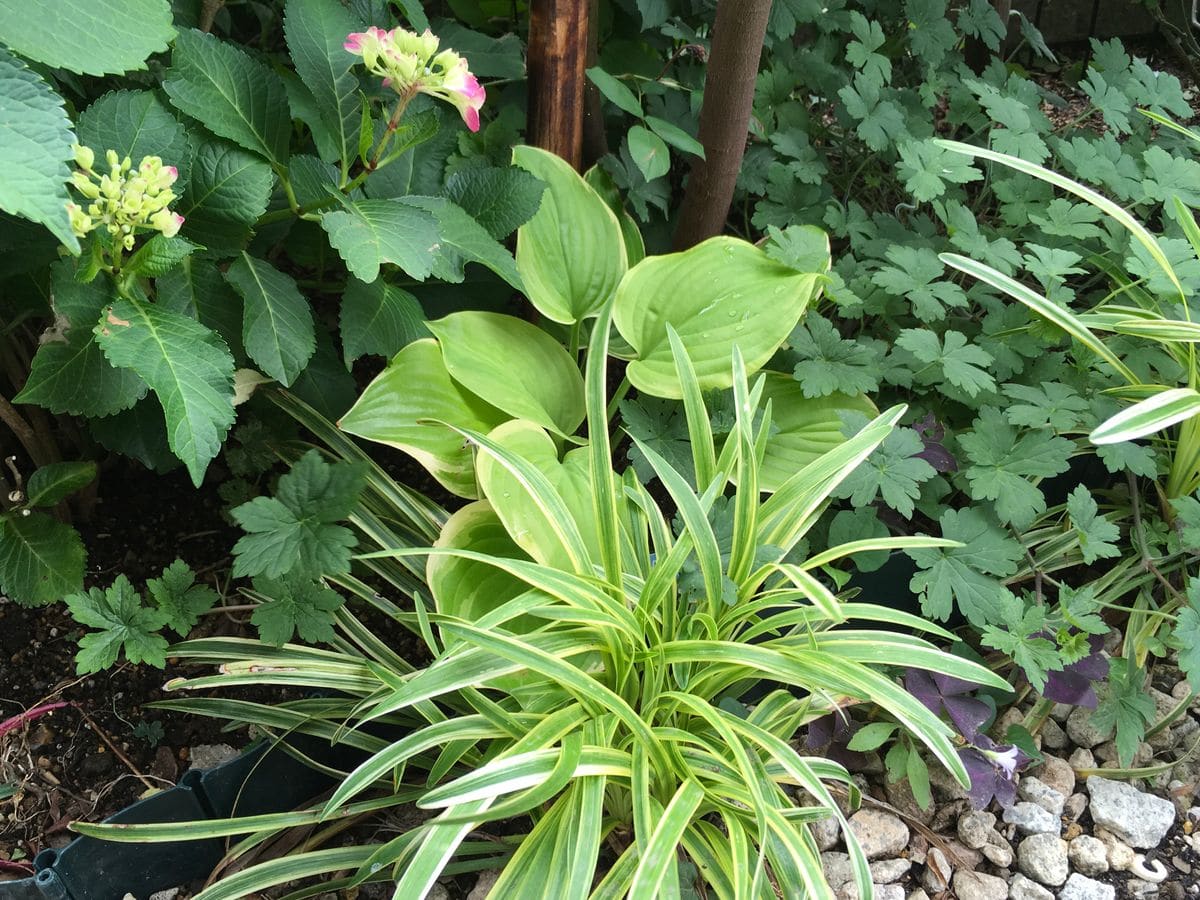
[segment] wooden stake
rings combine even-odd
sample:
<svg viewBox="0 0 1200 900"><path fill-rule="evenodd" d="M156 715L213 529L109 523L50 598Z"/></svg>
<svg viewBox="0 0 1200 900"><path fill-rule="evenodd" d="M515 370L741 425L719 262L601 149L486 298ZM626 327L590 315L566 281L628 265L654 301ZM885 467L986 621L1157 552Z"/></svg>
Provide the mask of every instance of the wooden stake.
<svg viewBox="0 0 1200 900"><path fill-rule="evenodd" d="M590 3L585 0L533 0L530 4L530 22L528 52L528 143L555 153L579 170L582 160L584 95L586 84L585 72L588 48Z"/></svg>

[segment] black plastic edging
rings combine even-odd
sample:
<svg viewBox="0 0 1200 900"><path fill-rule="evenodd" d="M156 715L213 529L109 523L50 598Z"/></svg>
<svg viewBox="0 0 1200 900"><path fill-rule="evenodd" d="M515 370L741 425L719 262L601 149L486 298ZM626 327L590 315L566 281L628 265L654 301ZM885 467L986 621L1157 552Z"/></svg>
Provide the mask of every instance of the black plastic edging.
<svg viewBox="0 0 1200 900"><path fill-rule="evenodd" d="M119 900L130 893L142 900L151 894L207 876L225 853L225 839L152 843L115 843L82 835L60 850L44 850L34 858L35 875L16 882L0 882L0 900ZM137 802L106 819L106 823L146 824L220 819L283 811L295 808L332 786L333 779L299 760L280 745L265 741L255 744L230 762L212 769L187 771L177 786ZM295 749L330 765L343 766L360 752L293 735L287 740Z"/></svg>

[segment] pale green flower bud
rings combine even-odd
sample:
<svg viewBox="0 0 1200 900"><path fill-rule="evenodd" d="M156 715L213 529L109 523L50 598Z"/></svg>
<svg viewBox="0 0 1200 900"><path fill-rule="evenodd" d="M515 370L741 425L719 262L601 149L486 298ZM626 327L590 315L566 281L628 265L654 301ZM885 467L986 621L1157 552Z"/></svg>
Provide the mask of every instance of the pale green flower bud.
<svg viewBox="0 0 1200 900"><path fill-rule="evenodd" d="M76 164L82 169L86 171L91 170L95 160L94 153L90 148L75 143L72 148Z"/></svg>

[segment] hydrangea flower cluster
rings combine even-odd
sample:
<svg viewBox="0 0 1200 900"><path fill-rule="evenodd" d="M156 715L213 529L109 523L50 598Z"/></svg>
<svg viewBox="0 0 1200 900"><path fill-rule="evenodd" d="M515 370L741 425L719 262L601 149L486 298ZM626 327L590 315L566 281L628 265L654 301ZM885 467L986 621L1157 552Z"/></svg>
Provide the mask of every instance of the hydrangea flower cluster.
<svg viewBox="0 0 1200 900"><path fill-rule="evenodd" d="M128 250L132 249L138 231L145 229L155 230L170 238L176 235L185 218L167 208L177 198L171 187L179 176L175 166L164 166L159 156L145 156L135 170L130 157L120 159L112 149L106 155L109 173L101 174L94 170L95 158L91 148L75 145L73 149L78 170L71 177L72 185L89 203L85 209L74 203L67 204L71 227L79 238L102 226Z"/></svg>
<svg viewBox="0 0 1200 900"><path fill-rule="evenodd" d="M383 78L383 86L391 88L402 96L423 93L446 101L455 106L471 131L478 131L480 126L479 110L485 101L486 92L469 70L467 61L451 49L438 52L439 38L427 30L421 35L398 27L390 30L384 30L371 26L367 31L348 35L343 47L349 52L362 58L364 64L371 73Z"/></svg>

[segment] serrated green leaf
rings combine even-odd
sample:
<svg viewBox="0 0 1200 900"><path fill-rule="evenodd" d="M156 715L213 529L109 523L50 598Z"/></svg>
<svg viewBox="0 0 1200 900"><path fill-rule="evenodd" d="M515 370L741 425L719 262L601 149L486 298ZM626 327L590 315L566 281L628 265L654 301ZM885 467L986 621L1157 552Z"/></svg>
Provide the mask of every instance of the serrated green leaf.
<svg viewBox="0 0 1200 900"><path fill-rule="evenodd" d="M35 10L21 0L0 0L0 36L9 49L48 66L88 75L116 74L145 67L147 56L167 50L167 44L175 34L169 0L106 0L100 3L89 0L40 0Z"/></svg>
<svg viewBox="0 0 1200 900"><path fill-rule="evenodd" d="M433 270L435 248L440 238L437 221L430 212L399 199L348 201L341 210L324 213L320 222L328 235L330 243L341 255L351 273L360 280L369 283L377 280L381 264L392 262L416 280L424 280Z"/></svg>
<svg viewBox="0 0 1200 900"><path fill-rule="evenodd" d="M104 319L96 328L97 340L111 364L135 371L154 391L163 407L170 448L186 465L194 483L199 487L209 461L217 455L222 441L234 419L232 382L234 362L227 348L213 332L191 319L140 300L119 300L110 307Z"/></svg>
<svg viewBox="0 0 1200 900"><path fill-rule="evenodd" d="M1043 381L1038 387L1014 383L1004 385L1002 392L1016 402L1004 410L1006 418L1014 425L1035 428L1049 428L1057 432L1071 431L1077 427L1090 408L1089 404L1070 385Z"/></svg>
<svg viewBox="0 0 1200 900"><path fill-rule="evenodd" d="M84 285L75 279L75 266L71 261L63 260L51 265L52 304L56 315L56 327L44 335L32 362L30 373L22 390L13 400L19 403L35 403L57 413L104 417L132 407L148 390L146 383L133 371L113 367L105 357L94 337L93 330L103 310L114 298L111 282L104 276Z"/></svg>
<svg viewBox="0 0 1200 900"><path fill-rule="evenodd" d="M244 321L242 338L247 354L265 373L286 386L290 386L315 351L314 325L308 302L300 293L293 279L262 260L243 252L225 273L225 278L244 300Z"/></svg>
<svg viewBox="0 0 1200 900"><path fill-rule="evenodd" d="M217 139L200 139L194 146L187 190L177 209L185 218L181 233L213 252L235 253L245 245L258 218L266 210L274 183L275 176L269 164L235 145Z"/></svg>
<svg viewBox="0 0 1200 900"><path fill-rule="evenodd" d="M1046 607L1036 604L1026 607L1018 598L1006 593L991 611L990 616L1004 627L989 624L983 627L982 642L987 646L1007 654L1020 666L1035 690L1044 690L1048 672L1062 669L1063 663L1057 645L1047 637Z"/></svg>
<svg viewBox="0 0 1200 900"><path fill-rule="evenodd" d="M1114 542L1120 538L1120 530L1117 525L1109 521L1099 514L1098 505L1084 485L1080 484L1069 495L1067 501L1067 510L1072 527L1078 538L1084 562L1089 565L1101 558L1112 558L1121 554L1121 550Z"/></svg>
<svg viewBox="0 0 1200 900"><path fill-rule="evenodd" d="M155 234L131 256L124 270L129 273L154 278L164 275L180 264L199 247L186 239L178 236L168 238L161 234Z"/></svg>
<svg viewBox="0 0 1200 900"><path fill-rule="evenodd" d="M938 280L944 273L944 265L930 248L898 245L890 248L885 256L892 265L883 267L872 275L872 281L884 290L911 303L914 315L923 322L938 321L946 316L946 307L965 307L968 303L966 295L961 287L951 282Z"/></svg>
<svg viewBox="0 0 1200 900"><path fill-rule="evenodd" d="M317 450L308 450L280 480L274 497L260 496L233 509L230 513L247 534L240 538L234 548L235 561L233 570L235 577L264 575L271 578L287 575L310 580L326 575L338 575L349 571L351 549L358 543L354 533L337 523L349 516L364 482L364 472L358 465L342 462L327 464Z"/></svg>
<svg viewBox="0 0 1200 900"><path fill-rule="evenodd" d="M529 171L513 166L504 167L472 166L455 172L446 180L445 195L469 214L497 240L502 240L537 213L546 185Z"/></svg>
<svg viewBox="0 0 1200 900"><path fill-rule="evenodd" d="M198 622L201 615L214 607L219 598L215 590L195 583L195 574L187 564L178 559L162 571L161 577L147 580L146 587L163 619L163 624L182 637L186 637L191 628Z"/></svg>
<svg viewBox="0 0 1200 900"><path fill-rule="evenodd" d="M1187 677L1193 691L1200 692L1200 579L1192 577L1187 584L1187 605L1179 610L1173 634L1173 640L1179 652L1179 667Z"/></svg>
<svg viewBox="0 0 1200 900"><path fill-rule="evenodd" d="M947 183L962 184L982 179L982 174L965 159L930 142L906 142L898 146L900 161L897 165L901 178L905 179L905 187L918 202L927 202L945 194Z"/></svg>
<svg viewBox="0 0 1200 900"><path fill-rule="evenodd" d="M651 181L666 174L670 169L670 160L669 151L662 138L640 125L636 125L630 128L627 137L630 155L646 181Z"/></svg>
<svg viewBox="0 0 1200 900"><path fill-rule="evenodd" d="M289 52L298 74L314 98L322 121L334 139L344 168L349 166L358 148L360 128L359 80L353 69L357 59L342 48L347 36L361 27L355 17L339 3L332 0L288 0L284 14L284 30Z"/></svg>
<svg viewBox="0 0 1200 900"><path fill-rule="evenodd" d="M176 108L200 122L209 130L276 164L287 163L291 131L291 121L284 83L275 72L233 44L222 42L212 35L189 29L178 34L173 49L170 67L162 87Z"/></svg>
<svg viewBox="0 0 1200 900"><path fill-rule="evenodd" d="M880 496L886 504L907 518L913 515L916 500L921 494L920 484L934 477L936 472L932 465L918 455L926 449L920 438L912 428L896 428L891 431L871 456L848 475L834 493L837 497L849 498L852 505L858 508L866 506ZM866 417L860 414L850 419L858 425L866 425ZM852 435L857 428L846 430Z"/></svg>
<svg viewBox="0 0 1200 900"><path fill-rule="evenodd" d="M1102 733L1114 729L1119 762L1123 766L1129 766L1140 743L1144 738L1146 727L1154 721L1156 710L1154 701L1147 691L1146 672L1127 658L1117 657L1110 660L1107 689L1103 691L1096 709L1091 715L1090 725Z"/></svg>
<svg viewBox="0 0 1200 900"><path fill-rule="evenodd" d="M32 512L26 515L19 513L0 519L0 591L20 604L31 606L41 606L60 600L65 595L81 589L83 581L85 553L81 539L74 529L44 513Z"/></svg>
<svg viewBox="0 0 1200 900"><path fill-rule="evenodd" d="M995 388L995 380L987 369L993 361L992 356L981 348L967 342L966 336L957 331L949 330L944 333L940 341L936 333L923 329L903 329L896 339L896 344L913 353L918 359L927 364L940 366L946 381L962 390L970 397L974 397L981 392Z"/></svg>
<svg viewBox="0 0 1200 900"><path fill-rule="evenodd" d="M940 517L941 537L962 542L963 547L905 550L921 569L911 580L910 587L922 595L922 611L929 617L944 621L956 605L972 624L980 627L990 620L994 606L1008 593L999 579L1016 573L1018 561L1025 559L1023 547L986 519L981 511L969 509L947 510Z"/></svg>
<svg viewBox="0 0 1200 900"><path fill-rule="evenodd" d="M45 225L68 248L77 253L80 245L69 224L66 206L69 201L66 185L70 172L67 162L73 158L71 124L63 108L63 101L38 74L0 47L0 209ZM16 6L13 0L5 0L0 9ZM7 38L7 31L0 27L0 34ZM23 18L36 19L24 13Z"/></svg>
<svg viewBox="0 0 1200 900"><path fill-rule="evenodd" d="M80 649L76 656L78 675L102 670L114 665L123 649L126 658L133 663L144 663L161 668L165 666L168 641L156 632L164 625L164 615L159 611L145 608L139 595L126 576L121 574L108 589L91 588L88 592L70 595L64 599L72 616L82 625L99 630L88 632L79 642Z"/></svg>
<svg viewBox="0 0 1200 900"><path fill-rule="evenodd" d="M1020 433L1007 422L1000 410L993 407L983 407L974 423L972 431L959 437L959 443L971 463L965 470L973 499L995 501L995 510L1001 521L1011 523L1018 528L1028 527L1036 516L1047 508L1042 491L1028 479L1049 477L1067 471L1074 443L1044 430L1033 430Z"/></svg>
<svg viewBox="0 0 1200 900"><path fill-rule="evenodd" d="M375 354L390 359L406 345L429 335L423 309L413 295L380 279L369 285L351 277L342 298L339 323L343 350L343 358L348 369L357 358L367 354Z"/></svg>
<svg viewBox="0 0 1200 900"><path fill-rule="evenodd" d="M433 274L442 280L459 284L465 279L464 266L467 262L475 262L492 270L517 291L525 290L513 255L468 214L454 203L442 197L408 196L403 202L427 211L436 218L439 240L434 257Z"/></svg>
<svg viewBox="0 0 1200 900"><path fill-rule="evenodd" d="M98 473L94 462L60 462L40 466L30 477L25 490L27 505L32 507L53 506L63 499L81 489L93 481Z"/></svg>
<svg viewBox="0 0 1200 900"><path fill-rule="evenodd" d="M145 155L159 156L165 165L174 165L180 173L173 189L179 195L187 185L191 153L186 129L152 91L119 90L104 94L80 114L77 125L78 143L92 149L98 160L103 160L108 149L116 151L119 157L129 156L136 167Z"/></svg>
<svg viewBox="0 0 1200 900"><path fill-rule="evenodd" d="M236 361L245 361L245 352L242 346L243 306L241 299L226 282L217 266L207 258L188 257L181 265L156 279L156 303L169 310L193 318L214 331L225 341Z"/></svg>
<svg viewBox="0 0 1200 900"><path fill-rule="evenodd" d="M307 643L315 644L334 640L335 635L334 626L336 612L345 602L341 596L321 583L291 578L276 579L263 577L254 579L254 590L268 599L258 605L252 614L251 621L258 627L261 640L279 647L290 641L295 633Z"/></svg>

